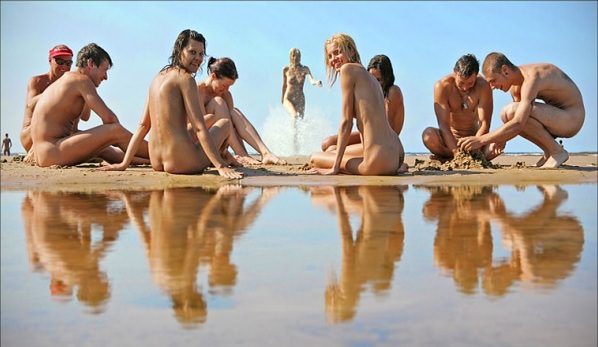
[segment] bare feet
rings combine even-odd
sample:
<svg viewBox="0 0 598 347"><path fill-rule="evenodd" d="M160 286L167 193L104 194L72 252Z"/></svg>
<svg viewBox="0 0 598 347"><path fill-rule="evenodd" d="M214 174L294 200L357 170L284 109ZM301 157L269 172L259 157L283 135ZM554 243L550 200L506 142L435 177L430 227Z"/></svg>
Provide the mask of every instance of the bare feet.
<svg viewBox="0 0 598 347"><path fill-rule="evenodd" d="M544 155L537 161L536 166L537 167L542 167L547 160L548 158L548 154L544 153Z"/></svg>
<svg viewBox="0 0 598 347"><path fill-rule="evenodd" d="M557 168L569 159L569 156L567 151L563 149L562 151L554 154L550 156L540 168L544 169L547 168Z"/></svg>
<svg viewBox="0 0 598 347"><path fill-rule="evenodd" d="M281 159L274 155L270 153L269 153L262 155L262 164L267 164L282 165L286 165L287 163L285 160Z"/></svg>
<svg viewBox="0 0 598 347"><path fill-rule="evenodd" d="M35 156L33 150L34 149L30 149L26 155L23 160L24 163L28 163L35 164Z"/></svg>
<svg viewBox="0 0 598 347"><path fill-rule="evenodd" d="M407 173L409 168L409 165L407 163L403 162L399 168L397 172L398 173Z"/></svg>
<svg viewBox="0 0 598 347"><path fill-rule="evenodd" d="M222 157L224 161L227 166L240 167L244 166L241 163L235 159L231 153L226 150L222 155Z"/></svg>
<svg viewBox="0 0 598 347"><path fill-rule="evenodd" d="M246 156L240 156L238 155L234 157L236 160L244 165L259 165L260 163L260 161L248 155Z"/></svg>

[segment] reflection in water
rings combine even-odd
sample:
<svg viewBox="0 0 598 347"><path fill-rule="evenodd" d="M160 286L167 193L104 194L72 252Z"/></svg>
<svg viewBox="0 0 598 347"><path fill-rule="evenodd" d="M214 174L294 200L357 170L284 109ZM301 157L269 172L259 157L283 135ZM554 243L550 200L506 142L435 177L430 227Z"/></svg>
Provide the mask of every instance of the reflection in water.
<svg viewBox="0 0 598 347"><path fill-rule="evenodd" d="M22 212L24 223L29 261L35 271L47 271L50 275L50 293L55 299L70 300L75 289L77 299L90 308L92 313L99 313L104 311L106 303L110 296L110 286L106 274L100 270L99 263L107 252L128 220L126 212L110 194L65 193L61 192L28 192L22 203ZM96 241L94 231L101 231L101 238Z"/></svg>
<svg viewBox="0 0 598 347"><path fill-rule="evenodd" d="M567 200L567 192L555 185L537 186L543 197L543 201L525 213L513 213L508 211L504 202L491 186L454 186L422 187L430 191L431 195L423 208L424 217L429 220L438 220L438 226L434 246L435 261L438 266L449 271L461 292L468 294L475 293L481 280L483 291L489 295L502 296L516 281L546 288L554 287L558 281L570 275L580 259L584 241L583 227L576 217L558 212L558 208ZM503 243L511 252L510 259L493 259L493 243L491 231L491 221L501 226Z"/></svg>
<svg viewBox="0 0 598 347"><path fill-rule="evenodd" d="M407 186L388 187L370 186L355 186L351 187L314 187L311 191L312 202L323 206L337 214L342 244L342 267L338 280L332 272L325 293L326 314L329 320L334 323L349 321L354 318L360 295L368 284L376 295L382 294L390 289L396 262L400 260L403 251L404 233L403 223L401 217L404 205L403 194ZM351 215L360 217L360 227L354 233L350 221Z"/></svg>
<svg viewBox="0 0 598 347"><path fill-rule="evenodd" d="M131 218L138 229L144 242L154 280L165 293L170 296L174 312L178 321L187 328L205 322L207 318L207 304L197 284L197 275L200 266L209 266L208 280L211 293L227 295L236 283L237 273L236 267L231 261L233 241L251 225L263 207L277 193L277 188L262 188L259 196L250 203L244 204L248 194L258 188L245 188L233 185L220 187L216 192L192 188L179 188L148 192L121 192ZM148 223L144 220L147 213Z"/></svg>
<svg viewBox="0 0 598 347"><path fill-rule="evenodd" d="M211 294L228 295L236 282L237 270L231 259L233 241L253 223L266 203L277 194L279 188L246 188L228 185L213 191L191 188L182 188L151 191L113 191L103 194L39 192L28 192L22 204L22 212L25 228L30 263L34 271L48 271L51 277L50 291L54 297L70 298L74 288L78 287L77 298L96 313L103 312L106 303L110 296L110 286L106 274L100 270L99 264L120 232L130 220L136 225L146 248L151 271L155 282L170 297L177 320L185 326L190 327L206 321L207 313L206 302L197 284L197 275L200 265L209 267L208 280ZM261 192L255 199L246 202L248 196L254 189ZM99 229L103 235L96 242L91 234Z"/></svg>
<svg viewBox="0 0 598 347"><path fill-rule="evenodd" d="M282 204L263 213L269 223L255 223L265 206L285 188L229 185L210 190L198 188L178 188L150 191L112 191L105 193L28 192L23 199L21 209L29 260L34 271L49 274L51 297L63 300L75 300L92 313L105 312L109 299L120 304L111 306L111 314L93 317L99 326L119 315L127 318L148 312L145 306L138 310L137 292L131 288L121 289L113 283L121 273L110 269L122 265L112 260L130 256L131 247L115 247L115 242L131 242L124 231L139 235L139 248L148 256L130 257L131 276L146 276L148 264L153 282L160 291L157 301L167 301L166 307L151 311L152 319L135 321L138 335L155 329L154 317L168 316L173 326L187 328L203 327L194 331L220 337L227 328L218 322L245 327L261 336L270 335L253 327L293 325L284 320L310 322L305 331L319 331L314 315L324 315L332 323L352 322L361 313L364 325L375 324L386 337L398 332L410 318L422 314L407 329L418 332L424 322L437 320L444 327L445 321L436 312L457 308L474 325L478 323L473 317L522 315L517 323L535 332L544 328L529 324L538 315L550 316L551 325L569 323L567 331L585 331L584 324L595 321L595 316L579 316L576 321L561 321L560 308L592 307L595 298L595 264L583 265L596 256L594 247L584 247L584 242L595 246L595 234L584 240L584 228L593 230L595 215L580 214L583 223L563 209L581 205L574 189L567 205L568 193L557 185L531 186L512 191L509 187L470 186L418 187L408 192L407 186L303 186L316 210L324 209L331 212L325 223L338 224L339 236L317 238L323 252L314 253L313 240L301 233L284 232L286 238L272 241L271 236L280 234L280 222L285 219L280 209L292 209L293 221L310 218L321 213L285 197ZM289 241L297 251L293 256L299 268L311 270L327 262L330 248L341 253L338 267L331 274L324 290L313 287L311 274L292 272L280 262L286 260ZM51 317L42 305L39 313L22 318L26 309L16 304L2 310L4 321L56 320L56 326L67 326L76 319L65 309L63 315ZM436 276L437 269L447 273L461 294L443 300L427 300L447 289L419 290L448 279ZM257 265L268 279L279 271L297 283L283 284L252 274L243 278L243 286L237 284L244 269ZM208 309L227 301L220 298L233 294L235 306L211 316L214 324L206 324ZM403 208L418 213L406 213L405 221L417 226L406 243L426 241L426 247L405 247ZM492 300L476 300L475 314L460 303L480 291ZM401 296L387 297L395 285L399 260L405 272L401 273ZM272 305L288 301L287 296L297 301L298 310L273 310ZM14 271L3 261L3 283L15 283ZM542 293L531 300L516 294L525 286ZM232 250L242 245L237 241L247 232L252 233L252 242L243 243L243 252ZM265 242L283 252L257 252L251 247L262 247ZM371 305L370 297L383 300L385 306L380 314ZM493 299L505 297L509 293L513 297L497 309ZM433 259L437 266L430 271L417 266ZM420 209L433 225L421 225ZM575 273L579 275L565 286L559 285ZM13 297L27 299L26 293L10 292ZM420 233L418 229L436 229L436 233ZM408 305L418 301L417 314ZM297 228L310 228L311 223L299 223ZM566 300L573 294L579 297L574 303ZM262 306L266 307L259 318L254 315ZM324 313L321 308L322 290L324 294ZM3 215L3 222L16 217Z"/></svg>

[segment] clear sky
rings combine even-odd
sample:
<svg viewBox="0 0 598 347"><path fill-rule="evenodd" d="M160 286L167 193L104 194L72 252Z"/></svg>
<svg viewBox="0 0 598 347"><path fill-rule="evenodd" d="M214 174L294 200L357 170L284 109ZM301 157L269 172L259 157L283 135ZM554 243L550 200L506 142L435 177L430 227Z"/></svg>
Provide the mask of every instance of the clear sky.
<svg viewBox="0 0 598 347"><path fill-rule="evenodd" d="M106 103L119 117L124 126L134 132L140 119L150 81L168 61L176 37L183 29L195 29L207 38L207 55L218 57L227 56L235 61L240 77L231 89L236 105L245 113L271 148L280 155L286 155L290 122L281 105L282 69L289 61L289 50L295 46L301 50L303 64L309 66L315 77L324 81L322 89L305 84L306 108L303 155L315 151L322 137L337 131L341 104L338 82L330 88L326 83L323 46L326 39L335 33L344 32L354 37L364 65L376 54L387 54L392 61L396 80L404 95L406 114L404 127L400 137L407 152L427 152L420 139L424 127L437 125L433 109L433 85L438 79L451 72L456 60L463 54L474 53L481 62L490 51L504 52L515 65L542 62L555 63L576 82L582 93L586 109L586 119L581 133L563 142L570 152L597 151L597 1L419 2L332 1L328 2L187 2L111 2L1 1L1 134L9 133L13 141L13 152L23 153L18 136L22 123L27 81L31 76L49 71L48 50L56 44L65 43L75 51L93 41L108 51L115 65L97 91ZM500 126L499 111L510 99L510 95L494 90L494 110L491 130ZM539 152L535 145L518 137L507 144L506 152ZM99 118L92 113L92 119L79 125L84 129L100 124ZM195 78L198 82L206 78L205 64Z"/></svg>

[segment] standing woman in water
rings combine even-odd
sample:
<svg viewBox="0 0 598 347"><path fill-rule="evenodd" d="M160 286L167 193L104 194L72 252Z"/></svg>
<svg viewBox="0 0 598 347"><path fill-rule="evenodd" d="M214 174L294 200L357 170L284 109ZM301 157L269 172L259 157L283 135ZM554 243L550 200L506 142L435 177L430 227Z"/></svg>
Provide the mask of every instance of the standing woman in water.
<svg viewBox="0 0 598 347"><path fill-rule="evenodd" d="M305 107L305 96L303 90L303 88L306 76L309 76L311 85L321 87L323 82L314 79L309 67L301 64L301 54L298 48L292 48L290 51L290 64L283 68L283 76L282 97L281 101L285 109L291 117L301 119L304 117Z"/></svg>
<svg viewBox="0 0 598 347"><path fill-rule="evenodd" d="M292 48L290 51L290 63L283 68L283 75L282 96L281 101L285 110L293 118L294 142L294 148L297 153L298 145L296 122L299 119L303 119L305 110L305 97L303 88L306 76L309 76L310 82L313 86L321 87L323 82L314 79L309 67L301 64L301 54L299 48Z"/></svg>

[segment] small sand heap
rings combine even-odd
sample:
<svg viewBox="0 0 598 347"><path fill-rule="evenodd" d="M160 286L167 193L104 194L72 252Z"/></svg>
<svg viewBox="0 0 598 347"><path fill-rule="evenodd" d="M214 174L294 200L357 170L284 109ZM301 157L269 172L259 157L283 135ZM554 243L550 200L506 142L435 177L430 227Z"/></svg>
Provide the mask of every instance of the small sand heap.
<svg viewBox="0 0 598 347"><path fill-rule="evenodd" d="M415 171L451 171L457 169L476 169L489 168L493 169L500 168L487 160L481 151L477 151L470 154L469 153L458 150L452 160L441 162L441 161L432 159L428 161L424 160L415 160Z"/></svg>

